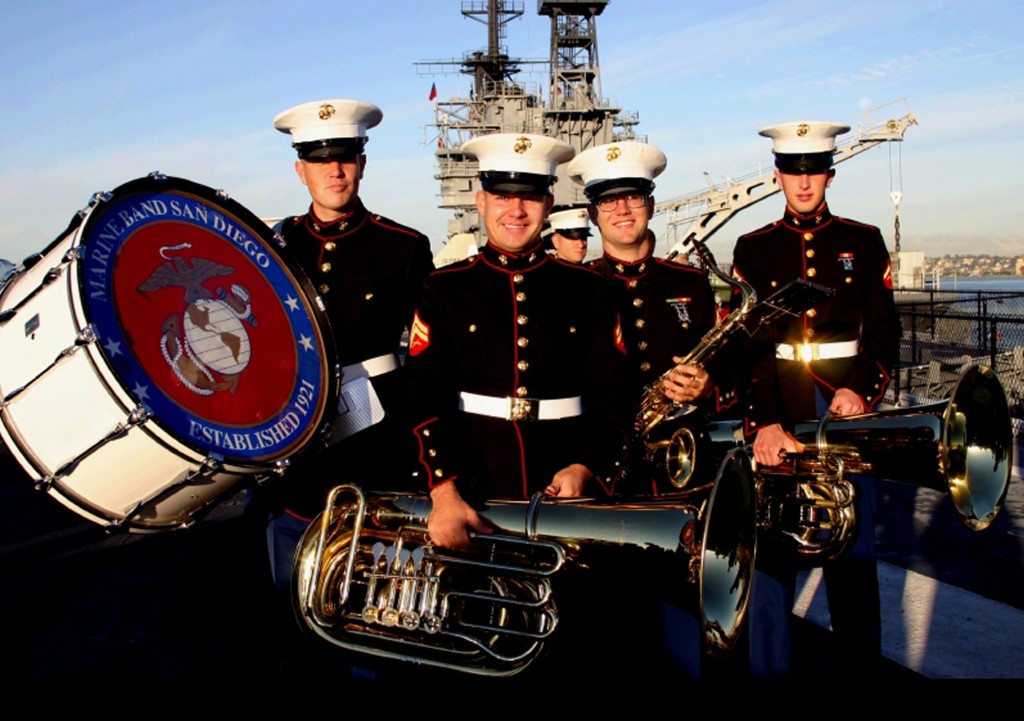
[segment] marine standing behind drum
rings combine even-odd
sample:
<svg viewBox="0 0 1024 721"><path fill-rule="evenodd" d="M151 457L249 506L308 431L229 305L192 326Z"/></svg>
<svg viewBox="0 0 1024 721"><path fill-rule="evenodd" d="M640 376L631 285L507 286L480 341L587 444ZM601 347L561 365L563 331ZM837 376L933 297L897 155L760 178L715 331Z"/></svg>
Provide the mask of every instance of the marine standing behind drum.
<svg viewBox="0 0 1024 721"><path fill-rule="evenodd" d="M601 278L593 271L559 262L541 250L541 230L552 205L551 189L557 164L572 158L573 150L567 143L539 135L495 134L472 139L462 146L465 153L478 159L483 190L476 195L477 208L487 231L487 243L474 258L435 271L427 281L410 336L410 362L420 421L416 428L422 465L429 478L433 508L427 523L432 540L441 546L458 547L469 545L468 529L484 533L489 530L471 504L491 498L527 498L539 490L554 496L576 496L599 490L594 478L608 472L622 443L611 396L621 355L615 344L615 315L606 301Z"/></svg>
<svg viewBox="0 0 1024 721"><path fill-rule="evenodd" d="M755 461L764 466L777 465L784 454L801 450L789 432L794 422L816 418L827 410L840 417L870 411L883 397L895 361L901 332L894 306L889 256L879 229L832 215L824 196L836 173L831 167L836 135L850 130L838 123L802 121L765 127L759 134L773 139L777 181L787 199L784 218L738 239L734 254L734 273L751 284L762 299L796 277L832 288L836 294L800 317L776 325L770 341L756 345L750 354L751 392L746 407L746 434L752 436ZM857 537L851 549L838 560L823 567L838 662L862 673L871 671L880 654L880 619L873 519L875 492L873 478L854 478L856 489ZM753 653L778 656L777 649L757 649L758 592L756 583L751 630ZM788 594L784 618L788 618L792 589L790 579L785 579ZM780 671L775 661L768 660L766 674ZM770 642L788 646L788 638Z"/></svg>
<svg viewBox="0 0 1024 721"><path fill-rule="evenodd" d="M343 98L304 103L280 113L273 121L279 131L290 134L299 157L294 169L312 198L307 214L287 218L280 229L289 250L299 261L325 305L342 369L340 402L326 451L298 458L283 480L284 510L272 523L270 539L276 586L288 587L294 548L303 529L324 506L327 490L342 482L356 482L370 489L411 490L415 456L402 406L406 395L405 380L397 355L404 329L409 325L420 283L434 269L428 239L421 233L367 210L358 195L366 164L366 131L381 122L382 111L368 103Z"/></svg>

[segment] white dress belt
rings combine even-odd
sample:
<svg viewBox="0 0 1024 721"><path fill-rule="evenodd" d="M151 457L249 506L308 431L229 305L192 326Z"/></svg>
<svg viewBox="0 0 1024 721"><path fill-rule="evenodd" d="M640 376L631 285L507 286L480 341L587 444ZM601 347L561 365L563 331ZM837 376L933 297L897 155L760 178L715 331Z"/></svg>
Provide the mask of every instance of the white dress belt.
<svg viewBox="0 0 1024 721"><path fill-rule="evenodd" d="M495 397L465 392L459 392L459 409L466 412L514 421L539 420L552 420L582 415L582 400L580 396L556 399L539 399L504 397Z"/></svg>
<svg viewBox="0 0 1024 721"><path fill-rule="evenodd" d="M807 362L820 360L846 358L856 356L858 352L859 340L824 343L781 343L776 345L776 359Z"/></svg>
<svg viewBox="0 0 1024 721"><path fill-rule="evenodd" d="M361 362L348 365L342 368L342 380L344 382L361 377L367 377L371 378L385 374L398 369L398 360L396 354L390 353L365 360Z"/></svg>

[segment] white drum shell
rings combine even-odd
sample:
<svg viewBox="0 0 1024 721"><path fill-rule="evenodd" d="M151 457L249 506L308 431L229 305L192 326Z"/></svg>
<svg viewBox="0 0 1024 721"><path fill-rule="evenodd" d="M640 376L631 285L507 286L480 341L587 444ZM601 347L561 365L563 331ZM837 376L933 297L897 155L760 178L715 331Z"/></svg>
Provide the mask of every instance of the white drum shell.
<svg viewBox="0 0 1024 721"><path fill-rule="evenodd" d="M183 445L161 428L154 417L134 426L129 421L136 404L108 366L94 342L76 348L76 339L86 324L77 276L77 260L65 256L77 247L78 232L70 232L33 267L10 280L0 298L0 311L10 310L28 298L9 321L0 325L0 398L5 399L0 414L0 435L27 473L63 504L93 521L138 531L157 531L191 525L200 511L228 492L253 469L233 467L204 470L205 454ZM60 275L29 299L51 271Z"/></svg>

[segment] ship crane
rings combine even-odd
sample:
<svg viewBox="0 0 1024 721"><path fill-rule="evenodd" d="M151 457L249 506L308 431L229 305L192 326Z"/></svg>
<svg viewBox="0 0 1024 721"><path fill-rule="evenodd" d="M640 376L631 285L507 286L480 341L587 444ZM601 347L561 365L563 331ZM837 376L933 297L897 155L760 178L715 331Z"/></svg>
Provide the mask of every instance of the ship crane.
<svg viewBox="0 0 1024 721"><path fill-rule="evenodd" d="M763 165L750 174L733 179L727 179L724 185L718 185L705 173L709 188L656 204L654 214L668 213L666 238L671 247L667 256L673 258L684 253L693 240L704 241L742 210L779 192L773 162L766 171ZM874 125L862 124L854 137L837 145L833 163L840 163L882 143L902 141L906 129L918 122L906 105L906 99L901 99L907 111L903 116ZM865 112L866 116L894 103L888 103Z"/></svg>

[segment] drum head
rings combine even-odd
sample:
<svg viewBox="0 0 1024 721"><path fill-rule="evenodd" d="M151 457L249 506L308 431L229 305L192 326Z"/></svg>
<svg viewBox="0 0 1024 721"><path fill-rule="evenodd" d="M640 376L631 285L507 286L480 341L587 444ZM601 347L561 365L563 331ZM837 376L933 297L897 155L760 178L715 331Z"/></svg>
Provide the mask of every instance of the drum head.
<svg viewBox="0 0 1024 721"><path fill-rule="evenodd" d="M93 208L81 233L78 279L84 314L96 331L98 349L125 391L150 413L161 427L184 443L224 461L239 464L269 464L300 452L316 436L326 409L333 406L333 346L327 321L305 276L291 259L278 253L272 231L251 212L209 188L182 179L151 177L128 182Z"/></svg>

